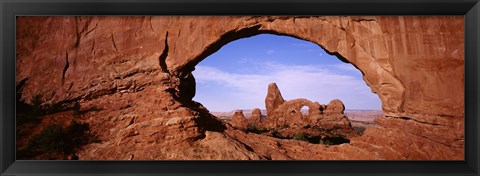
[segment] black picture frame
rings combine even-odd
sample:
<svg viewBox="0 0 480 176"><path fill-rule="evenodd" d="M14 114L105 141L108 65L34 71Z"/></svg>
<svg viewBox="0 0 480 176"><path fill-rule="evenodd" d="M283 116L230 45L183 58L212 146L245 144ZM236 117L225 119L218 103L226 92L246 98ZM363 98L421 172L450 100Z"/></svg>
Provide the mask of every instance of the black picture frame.
<svg viewBox="0 0 480 176"><path fill-rule="evenodd" d="M0 62L1 75L0 80L1 89L0 94L0 171L2 176L13 175L248 175L273 175L277 176L286 175L461 175L468 176L479 175L479 115L478 103L479 99L479 57L480 5L479 0L338 0L208 0L201 1L189 0L163 0L159 1L145 0L108 0L104 1L84 0L36 0L0 0L1 19L0 24L1 42L0 51L1 55ZM127 16L136 15L288 15L464 15L465 19L465 161L459 161L15 161L15 18L24 15L30 16L97 15L123 15Z"/></svg>

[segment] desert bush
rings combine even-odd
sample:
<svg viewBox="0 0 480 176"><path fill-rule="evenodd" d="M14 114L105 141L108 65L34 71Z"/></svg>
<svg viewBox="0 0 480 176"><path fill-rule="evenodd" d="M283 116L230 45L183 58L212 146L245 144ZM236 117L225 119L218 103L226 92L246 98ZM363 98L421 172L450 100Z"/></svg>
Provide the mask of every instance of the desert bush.
<svg viewBox="0 0 480 176"><path fill-rule="evenodd" d="M345 143L349 143L351 141L348 138L341 134L333 134L333 135L322 138L319 142L319 144L332 145L336 145Z"/></svg>
<svg viewBox="0 0 480 176"><path fill-rule="evenodd" d="M38 155L52 152L55 153L61 153L65 155L74 153L73 152L77 149L86 144L99 141L97 137L93 136L88 133L89 127L88 123L80 123L73 121L70 125L64 128L60 126L55 124L47 126L44 130L30 139L25 150L19 152L22 157L32 158Z"/></svg>
<svg viewBox="0 0 480 176"><path fill-rule="evenodd" d="M292 139L297 140L305 141L309 142L308 136L309 135L303 132L298 132L300 133L296 133Z"/></svg>
<svg viewBox="0 0 480 176"><path fill-rule="evenodd" d="M249 132L253 133L260 134L264 132L267 132L268 130L264 128L259 128L257 127L253 124L248 124L246 130L245 128L245 132Z"/></svg>
<svg viewBox="0 0 480 176"><path fill-rule="evenodd" d="M324 139L326 140L322 139L320 140L319 140L318 144L328 145L332 145L333 143L331 141Z"/></svg>
<svg viewBox="0 0 480 176"><path fill-rule="evenodd" d="M255 131L257 129L255 125L251 124L248 124L247 126L247 130L250 131Z"/></svg>
<svg viewBox="0 0 480 176"><path fill-rule="evenodd" d="M38 117L42 115L43 115L43 111L41 105L42 104L41 95L35 95L31 100L31 105L25 103L20 101L21 100L17 98L17 106L19 106L22 108L17 109L16 118L16 124L17 126L21 126L21 125L34 122L35 123L39 122L39 121ZM19 96L21 95L16 95ZM20 111L18 110L21 109Z"/></svg>
<svg viewBox="0 0 480 176"><path fill-rule="evenodd" d="M270 135L273 137L281 139L291 139L288 137L286 137L279 133L280 132L275 131L271 131Z"/></svg>
<svg viewBox="0 0 480 176"><path fill-rule="evenodd" d="M67 110L63 108L62 103L50 104L43 104L43 102L41 98L43 96L40 94L33 96L30 101L30 104L26 104L26 103L20 100L20 98L17 98L17 107L16 114L17 126L20 126L27 123L34 122L39 122L39 117L50 114L52 114L60 112ZM22 96L19 94L17 94L17 96Z"/></svg>
<svg viewBox="0 0 480 176"><path fill-rule="evenodd" d="M64 129L61 126L57 125L49 125L39 134L32 137L28 144L28 148L32 149L33 151L42 152L50 152L59 151L64 152L68 150L67 146L67 142L68 138L66 138Z"/></svg>

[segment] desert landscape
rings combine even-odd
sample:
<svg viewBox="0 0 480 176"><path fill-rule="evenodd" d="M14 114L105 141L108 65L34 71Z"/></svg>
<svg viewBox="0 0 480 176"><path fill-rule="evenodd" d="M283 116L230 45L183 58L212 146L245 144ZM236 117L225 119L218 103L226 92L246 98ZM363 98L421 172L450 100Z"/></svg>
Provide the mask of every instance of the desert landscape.
<svg viewBox="0 0 480 176"><path fill-rule="evenodd" d="M375 125L375 121L374 121L376 117L382 117L384 113L380 110L356 110L358 109L353 110L345 109L344 114L347 117L351 124L353 128L360 132L365 131L366 127L371 125ZM231 123L231 119L233 115L234 115L236 111L230 111L228 112L210 112L210 113L226 123ZM251 118L252 116L252 109L245 109L241 110L245 118ZM262 120L266 119L266 110L262 109L263 110L260 110ZM308 114L308 110L301 110L302 114L304 115Z"/></svg>
<svg viewBox="0 0 480 176"><path fill-rule="evenodd" d="M179 16L129 17L74 17L37 17L19 16L16 21L16 133L17 159L22 160L464 160L464 16ZM192 73L201 61L231 41L260 34L271 34L289 36L314 43L344 62L351 64L362 73L363 80L381 101L381 110L352 109L344 104L342 99L332 99L326 102L297 97L287 100L282 96L282 88L272 81L266 90L264 106L250 109L215 112L193 99L196 95L196 79Z"/></svg>

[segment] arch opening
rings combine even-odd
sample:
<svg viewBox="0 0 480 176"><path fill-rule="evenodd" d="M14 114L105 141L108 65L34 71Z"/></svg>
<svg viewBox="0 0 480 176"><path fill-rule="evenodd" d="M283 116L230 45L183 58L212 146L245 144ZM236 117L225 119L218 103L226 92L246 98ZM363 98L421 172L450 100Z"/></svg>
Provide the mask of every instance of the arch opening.
<svg viewBox="0 0 480 176"><path fill-rule="evenodd" d="M287 36L311 42L321 47L327 53L335 56L340 60L346 63L350 63L364 75L363 79L371 89L380 99L382 103L382 109L386 116L397 116L404 111L404 106L405 86L402 81L397 78L394 74L391 67L387 61L377 61L372 54L354 40L356 38L345 33L345 30L337 31L335 35L326 36L320 37L309 30L309 26L299 26L293 30L283 23L287 21L278 22L278 24L272 25L275 21L267 18L262 20L254 22L252 24L244 26L231 30L220 32L219 36L214 39L204 39L210 42L199 52L194 54L187 59L179 62L171 60L173 57L162 62L176 63L170 64L168 69L169 73L181 79L188 77L195 68L196 65L208 56L217 51L225 45L235 40L246 38L261 34L271 34L283 36ZM338 46L348 44L348 46L339 48ZM324 27L333 27L329 24ZM373 60L370 62L365 62L365 60ZM187 97L186 99L191 99L194 97Z"/></svg>
<svg viewBox="0 0 480 176"><path fill-rule="evenodd" d="M372 92L362 79L363 73L345 60L331 55L318 45L314 43L294 37L282 35L260 34L239 39L224 45L221 49L199 62L192 73L195 78L197 92L193 100L202 103L214 115L228 121L234 111L241 110L245 113L245 120L244 124L248 124L246 131L264 133L269 126L258 125L258 123L267 123L269 117L266 116L265 97L268 93L267 88L269 83L275 82L280 86L281 94L285 96L286 100L292 100L298 98L309 98L300 102L313 101L306 104L292 105L297 107L288 111L289 118L277 120L283 123L280 127L307 128L313 127L320 123L325 108L329 101L335 99L343 99L347 107L358 109L380 109L381 103L377 96ZM255 108L262 108L260 122L252 122L251 111ZM283 138L293 138L296 134L284 134ZM288 124L290 119L301 119L294 123ZM330 126L323 129L339 128L335 126ZM369 95L366 97L356 97L356 95ZM309 105L318 101L317 105ZM365 103L366 99L372 102ZM252 129L254 127L263 129Z"/></svg>
<svg viewBox="0 0 480 176"><path fill-rule="evenodd" d="M206 84L206 82L221 84L221 86L240 87L233 82L237 81L246 81L244 88L249 86L264 87L262 96L262 100L267 92L266 88L269 82L274 82L279 79L271 79L273 74L276 78L294 79L302 79L306 81L279 82L278 85L283 89L280 85L287 85L287 90L281 90L282 94L286 94L286 99L305 98L314 101L318 101L315 97L311 98L300 94L308 88L301 89L297 89L295 94L285 93L285 91L289 92L294 88L303 87L301 86L288 86L287 83L311 83L323 81L332 81L328 84L323 84L333 87L350 85L343 82L335 82L337 77L342 81L352 81L347 79L355 77L356 83L361 83L363 93L367 93L374 96L376 100L380 100L364 81L362 71L346 60L332 55L318 45L312 42L287 35L273 34L269 32L265 34L256 34L252 36L240 38L224 45L223 49L198 61L192 74L195 78L196 86L201 86ZM251 47L252 51L246 45L264 40L264 42L275 38L278 40L270 40L274 45L276 41L283 42L290 40L298 43L292 43L290 48L276 48L280 50L264 48L265 42ZM381 109L381 101L369 104L371 108L366 105L361 107L361 100L354 102L359 106L354 106L353 109ZM206 104L202 99L202 95L197 94L203 90L208 90L213 93L211 85L204 87L197 87L193 100ZM315 58L308 59L298 58L303 56L294 56L300 52L309 52L316 53ZM257 106L225 108L220 110L252 109L258 107L265 107L261 104ZM215 92L219 98L226 98L224 90L219 92ZM323 95L336 92L332 90L329 92L320 92L325 90L319 89L317 94ZM357 91L361 88L349 87L349 91ZM319 102L326 105L332 98ZM296 52L289 53L281 49L296 50ZM351 103L345 103L348 109L352 109ZM257 53L261 53L266 56L249 57L253 55L260 55ZM316 81L314 78L320 78L320 76L326 77ZM257 86L258 84L267 82L265 85ZM284 75L274 75L278 73L284 73ZM215 108L209 107L209 109L215 111ZM235 47L241 47L242 49L235 49ZM278 55L286 54L280 57L278 59ZM302 47L308 47L303 49L297 49ZM228 56L228 54L233 54L233 56ZM286 73L292 73L290 76ZM271 73L271 75L264 75Z"/></svg>
<svg viewBox="0 0 480 176"><path fill-rule="evenodd" d="M304 117L308 117L310 113L309 110L310 112L310 108L306 105L305 105L300 108L300 109L303 116Z"/></svg>

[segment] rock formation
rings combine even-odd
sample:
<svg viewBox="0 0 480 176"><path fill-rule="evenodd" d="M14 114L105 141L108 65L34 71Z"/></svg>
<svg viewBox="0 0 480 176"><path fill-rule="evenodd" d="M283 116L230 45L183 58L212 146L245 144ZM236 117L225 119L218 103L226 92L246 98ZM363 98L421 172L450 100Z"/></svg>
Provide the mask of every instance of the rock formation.
<svg viewBox="0 0 480 176"><path fill-rule="evenodd" d="M346 117L344 114L345 107L342 101L338 100L339 99L335 99L331 101L325 106L325 105L322 106L326 109L323 111L324 117L325 118L320 118L318 123L324 128L328 128L326 129L338 127L345 129L351 129L352 127L350 122Z"/></svg>
<svg viewBox="0 0 480 176"><path fill-rule="evenodd" d="M233 127L240 129L245 129L247 127L248 123L247 119L246 118L244 115L242 110L236 110L231 119L231 123Z"/></svg>
<svg viewBox="0 0 480 176"><path fill-rule="evenodd" d="M270 83L268 86L268 92L265 100L265 104L267 112L267 116L271 116L272 115L268 112L273 112L273 110L278 108L279 106L285 102L280 92L276 83Z"/></svg>
<svg viewBox="0 0 480 176"><path fill-rule="evenodd" d="M306 99L300 98L292 100L277 104L277 108L273 108L267 109L267 114L271 114L266 118L264 127L268 128L293 127L317 127L327 129L334 128L336 127L351 130L352 127L347 117L343 113L345 108L343 102L337 99L332 100L328 105L322 105L317 102L313 102ZM270 100L269 96L280 94L280 91L275 83L270 83L266 100ZM309 107L308 114L303 115L301 108L305 106ZM274 87L274 89L270 89L270 87ZM273 105L275 103L269 102Z"/></svg>
<svg viewBox="0 0 480 176"><path fill-rule="evenodd" d="M343 102L337 99L333 99L335 100L330 101L325 107L324 113L337 114L343 114L345 109Z"/></svg>
<svg viewBox="0 0 480 176"><path fill-rule="evenodd" d="M464 16L341 16L254 17L246 16L209 16L104 17L32 17L22 16L16 18L16 84L24 83L19 92L20 100L30 104L33 97L40 96L44 105L63 105L68 107L77 100L83 108L97 107L101 110L86 113L77 119L90 124L92 133L99 134L100 143L89 144L77 152L79 159L123 160L128 159L338 159L416 159L420 160L439 159L464 160ZM199 62L230 41L262 33L271 33L290 36L313 42L345 62L351 63L363 73L365 82L380 98L385 117L377 118L377 126L368 127L363 136L352 138L348 144L331 147L309 144L299 141L282 140L255 134L247 134L218 124L216 119L208 115L208 109L190 99L194 96L194 78L191 73ZM266 102L267 110L275 109L285 102L279 93L270 96Z"/></svg>
<svg viewBox="0 0 480 176"><path fill-rule="evenodd" d="M248 123L258 127L263 126L262 123L262 117L261 110L258 108L254 108L256 109L253 109L251 113L251 117L248 119Z"/></svg>

